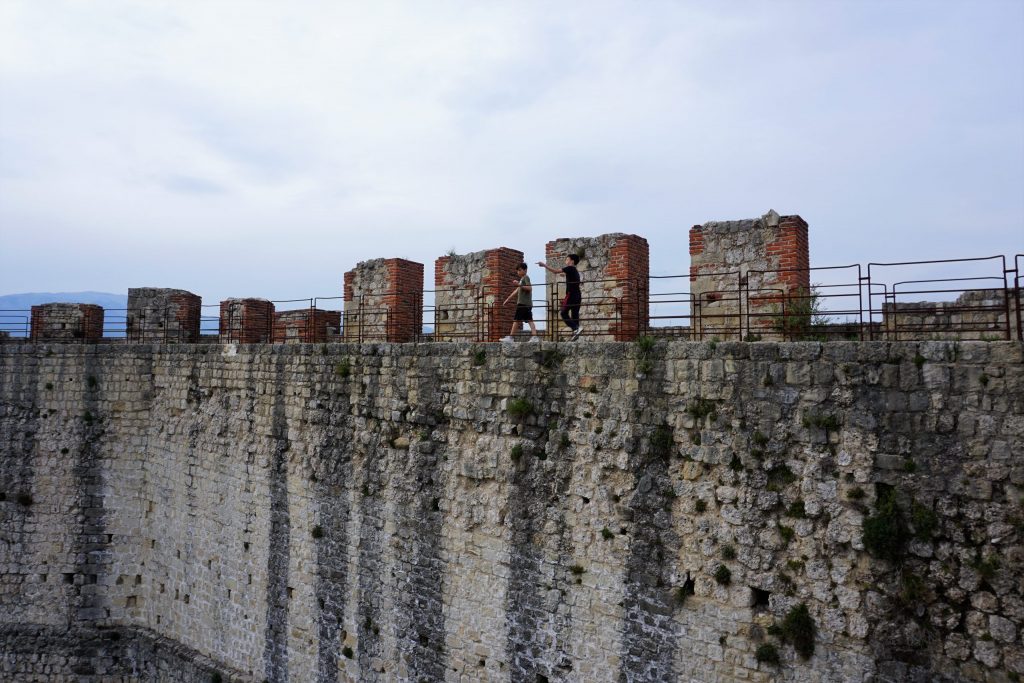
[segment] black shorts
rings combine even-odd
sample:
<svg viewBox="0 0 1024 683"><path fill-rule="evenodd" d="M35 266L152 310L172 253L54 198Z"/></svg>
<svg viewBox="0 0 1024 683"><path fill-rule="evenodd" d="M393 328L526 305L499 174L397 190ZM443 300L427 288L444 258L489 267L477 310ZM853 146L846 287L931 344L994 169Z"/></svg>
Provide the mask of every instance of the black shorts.
<svg viewBox="0 0 1024 683"><path fill-rule="evenodd" d="M514 319L516 321L533 321L532 306L517 304Z"/></svg>

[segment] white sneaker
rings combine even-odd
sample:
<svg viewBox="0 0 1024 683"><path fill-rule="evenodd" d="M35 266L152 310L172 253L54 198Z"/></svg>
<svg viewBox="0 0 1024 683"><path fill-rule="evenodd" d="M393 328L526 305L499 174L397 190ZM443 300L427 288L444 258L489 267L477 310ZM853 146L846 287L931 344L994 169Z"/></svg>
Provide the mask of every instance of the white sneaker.
<svg viewBox="0 0 1024 683"><path fill-rule="evenodd" d="M532 337L531 335L529 342L533 343L535 342L539 344L540 340L539 336L533 335Z"/></svg>
<svg viewBox="0 0 1024 683"><path fill-rule="evenodd" d="M582 332L582 327L578 327L573 333L571 337L571 341L577 341L580 336Z"/></svg>
<svg viewBox="0 0 1024 683"><path fill-rule="evenodd" d="M514 343L514 338L510 335L504 337L500 339L501 342L506 343Z"/></svg>

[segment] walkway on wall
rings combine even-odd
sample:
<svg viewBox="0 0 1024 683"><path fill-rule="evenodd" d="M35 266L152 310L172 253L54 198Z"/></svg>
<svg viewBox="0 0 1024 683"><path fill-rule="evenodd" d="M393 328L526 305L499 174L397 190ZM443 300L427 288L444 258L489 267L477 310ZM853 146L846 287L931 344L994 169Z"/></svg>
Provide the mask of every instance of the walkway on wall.
<svg viewBox="0 0 1024 683"><path fill-rule="evenodd" d="M940 260L857 264L768 271L750 270L699 274L727 284L715 290L692 293L695 274L663 275L632 279L588 280L580 311L583 341L631 340L641 336L671 337L686 340L916 340L939 339L984 340L1023 340L1021 288L1024 277L1024 254ZM474 296L442 296L444 289L425 290L419 302L422 323L407 330L409 323L395 319L391 309L368 305L357 296L345 302L340 295L271 301L279 314L294 312L298 332L286 341L348 342L407 341L419 344L440 341L491 342L509 333L492 319L499 304L481 290ZM561 282L549 288L547 298L534 298L534 316L546 340L567 341L571 332L559 317L565 284ZM231 334L239 325L218 304L202 305L198 342L240 341ZM0 343L22 343L32 339L31 310L0 310ZM131 343L183 343L181 330L171 324L174 313L168 310L144 334L132 335ZM127 309L105 309L102 337L88 343L128 343ZM812 284L810 291L787 291L762 285L787 272L807 273ZM270 316L266 322L266 339L287 339ZM73 333L59 340L85 342ZM447 298L462 303L446 306L436 303Z"/></svg>

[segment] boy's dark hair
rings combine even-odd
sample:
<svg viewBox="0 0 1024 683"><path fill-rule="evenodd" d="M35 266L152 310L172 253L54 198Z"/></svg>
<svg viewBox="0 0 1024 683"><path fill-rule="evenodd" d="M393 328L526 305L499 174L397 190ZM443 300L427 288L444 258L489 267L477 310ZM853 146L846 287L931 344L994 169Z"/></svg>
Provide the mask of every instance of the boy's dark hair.
<svg viewBox="0 0 1024 683"><path fill-rule="evenodd" d="M574 265L578 265L580 259L578 255L576 254L568 254L567 257L572 260Z"/></svg>
<svg viewBox="0 0 1024 683"><path fill-rule="evenodd" d="M524 262L520 262L522 263L519 263L516 269L518 270L520 269L526 271L528 270L528 265Z"/></svg>

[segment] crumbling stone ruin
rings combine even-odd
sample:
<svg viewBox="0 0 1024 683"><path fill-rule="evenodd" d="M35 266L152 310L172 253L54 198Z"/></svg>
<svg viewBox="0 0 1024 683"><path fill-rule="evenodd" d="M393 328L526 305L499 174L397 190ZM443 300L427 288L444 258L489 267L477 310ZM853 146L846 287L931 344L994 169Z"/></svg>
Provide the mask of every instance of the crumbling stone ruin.
<svg viewBox="0 0 1024 683"><path fill-rule="evenodd" d="M50 303L31 307L31 338L35 341L98 341L103 337L104 309L97 305L69 303Z"/></svg>
<svg viewBox="0 0 1024 683"><path fill-rule="evenodd" d="M435 263L434 340L440 341L476 340L497 341L510 330L515 310L514 306L502 306L503 302L513 288L512 281L515 277L516 268L523 260L523 252L503 247L463 255L451 254L438 258Z"/></svg>
<svg viewBox="0 0 1024 683"><path fill-rule="evenodd" d="M559 269L563 267L566 256L575 253L581 258L578 268L581 274L583 303L580 314L584 339L604 341L613 340L620 341L631 340L644 333L647 327L649 308L648 300L649 248L645 238L621 233L611 233L590 238L560 238L547 243L545 250L547 265ZM568 336L559 316L560 304L566 293L564 276L556 276L545 271L547 279L548 329L555 335Z"/></svg>
<svg viewBox="0 0 1024 683"><path fill-rule="evenodd" d="M413 341L421 333L422 325L423 287L424 265L400 258L372 260L358 263L356 267L344 274L344 312L343 335L346 341L384 341L401 343Z"/></svg>
<svg viewBox="0 0 1024 683"><path fill-rule="evenodd" d="M763 339L781 339L782 305L787 301L804 302L811 293L809 262L808 225L800 216L781 216L772 210L760 218L736 221L715 221L693 226L690 231L690 266L692 325L698 338L740 338L745 337L741 306L748 301L754 334Z"/></svg>
<svg viewBox="0 0 1024 683"><path fill-rule="evenodd" d="M126 326L128 340L135 342L178 343L196 343L200 337L201 300L199 296L183 289L148 288L130 288L128 292L128 308Z"/></svg>
<svg viewBox="0 0 1024 683"><path fill-rule="evenodd" d="M289 311L276 312L274 319L273 343L321 343L337 340L340 333L341 313L337 311L322 310L314 308L306 308Z"/></svg>
<svg viewBox="0 0 1024 683"><path fill-rule="evenodd" d="M232 298L220 302L219 341L226 343L265 343L273 341L273 330L275 318L275 305L266 299L256 298Z"/></svg>

